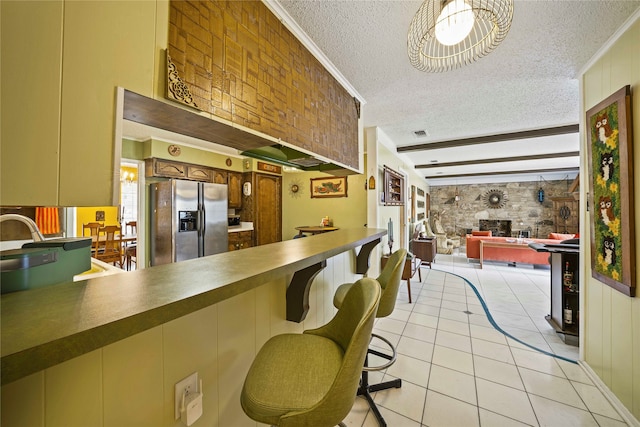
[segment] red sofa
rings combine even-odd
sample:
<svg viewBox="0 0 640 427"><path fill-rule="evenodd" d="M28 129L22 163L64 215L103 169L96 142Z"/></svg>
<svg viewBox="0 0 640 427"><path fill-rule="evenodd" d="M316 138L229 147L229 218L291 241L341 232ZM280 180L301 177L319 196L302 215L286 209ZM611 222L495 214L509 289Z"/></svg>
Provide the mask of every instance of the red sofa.
<svg viewBox="0 0 640 427"><path fill-rule="evenodd" d="M506 247L485 247L483 253L484 260L501 261L512 263L523 263L530 264L549 265L549 252L538 252L533 249L526 250L520 249L514 249ZM468 259L480 259L480 241L502 242L515 241L515 238L499 237L491 236L489 232L482 232L474 231L471 235L467 235L466 240L466 254ZM555 243L575 237L573 234L566 234L552 233L548 236L553 238L546 239L524 239L525 242L535 242L544 244Z"/></svg>

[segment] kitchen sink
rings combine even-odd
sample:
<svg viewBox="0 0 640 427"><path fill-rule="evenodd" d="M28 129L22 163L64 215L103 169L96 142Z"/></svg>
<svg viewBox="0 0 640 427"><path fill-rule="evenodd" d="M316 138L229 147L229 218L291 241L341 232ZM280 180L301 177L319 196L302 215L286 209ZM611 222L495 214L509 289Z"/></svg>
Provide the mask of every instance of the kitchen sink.
<svg viewBox="0 0 640 427"><path fill-rule="evenodd" d="M91 268L88 270L78 274L73 277L74 281L88 280L88 279L110 275L114 274L123 273L124 270L109 264L103 262L94 258L91 258Z"/></svg>

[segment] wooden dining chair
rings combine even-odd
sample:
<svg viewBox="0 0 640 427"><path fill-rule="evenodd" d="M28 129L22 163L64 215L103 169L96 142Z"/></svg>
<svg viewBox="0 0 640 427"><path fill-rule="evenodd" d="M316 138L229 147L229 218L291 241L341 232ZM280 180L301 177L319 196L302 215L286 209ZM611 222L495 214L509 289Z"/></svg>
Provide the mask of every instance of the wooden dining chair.
<svg viewBox="0 0 640 427"><path fill-rule="evenodd" d="M137 221L130 221L126 223L125 228L125 234L136 234L137 232Z"/></svg>
<svg viewBox="0 0 640 427"><path fill-rule="evenodd" d="M131 266L132 260L136 263L137 268L137 242L133 241L125 246L124 255L126 270L131 270ZM125 226L126 234L137 234L137 221L128 221Z"/></svg>
<svg viewBox="0 0 640 427"><path fill-rule="evenodd" d="M122 227L115 225L111 225L100 228L99 233L98 240L102 240L100 234L104 234L104 239L96 254L97 259L107 263L117 264L121 269L123 266Z"/></svg>
<svg viewBox="0 0 640 427"><path fill-rule="evenodd" d="M98 234L98 230L103 227L104 227L104 223L98 222L91 222L87 223L83 223L83 236L97 236ZM88 230L88 235L87 233Z"/></svg>
<svg viewBox="0 0 640 427"><path fill-rule="evenodd" d="M91 248L91 254L94 258L98 250L99 245L99 241L98 237L100 228L104 227L104 223L96 222L91 222L87 223L83 223L83 231L82 233L83 237L89 237L89 236L93 238Z"/></svg>

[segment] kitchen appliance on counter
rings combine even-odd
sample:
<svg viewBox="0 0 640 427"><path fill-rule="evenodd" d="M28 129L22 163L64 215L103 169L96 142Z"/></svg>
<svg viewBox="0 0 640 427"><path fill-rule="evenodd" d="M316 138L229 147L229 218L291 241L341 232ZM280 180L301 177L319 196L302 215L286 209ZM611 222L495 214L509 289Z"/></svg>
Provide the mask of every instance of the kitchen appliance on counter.
<svg viewBox="0 0 640 427"><path fill-rule="evenodd" d="M151 216L151 237L150 241L151 265L159 265L211 255L228 251L227 190L227 185L181 180L172 180L150 184Z"/></svg>
<svg viewBox="0 0 640 427"><path fill-rule="evenodd" d="M1 294L42 287L72 281L74 276L91 268L91 238L59 238L55 239L26 243L19 249L0 251L1 289Z"/></svg>
<svg viewBox="0 0 640 427"><path fill-rule="evenodd" d="M229 227L240 226L241 222L240 219L240 215L228 215L228 225Z"/></svg>

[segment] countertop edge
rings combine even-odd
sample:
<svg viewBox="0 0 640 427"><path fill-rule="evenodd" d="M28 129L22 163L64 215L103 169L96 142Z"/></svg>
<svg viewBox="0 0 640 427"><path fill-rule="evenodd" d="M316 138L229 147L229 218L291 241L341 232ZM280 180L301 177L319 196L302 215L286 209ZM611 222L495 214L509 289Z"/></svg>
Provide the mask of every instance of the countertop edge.
<svg viewBox="0 0 640 427"><path fill-rule="evenodd" d="M362 228L364 229L346 229L302 239L289 240L165 266L159 266L132 272L16 293L2 295L2 356L0 366L2 385L100 348L235 296L273 280L360 246L385 235L387 230ZM20 332L27 317L26 312L38 313L44 311L35 322L44 325L59 323L65 327L64 307L38 310L38 305L57 295L73 312L67 314L67 323L84 323L84 305L95 305L90 317L100 317L99 307L109 307L104 319L93 319L85 325L72 325L72 332L50 337L46 332L36 331L36 339ZM155 306L145 303L148 307L141 309L118 307L127 301L116 291L128 286L133 294L131 298L142 295L147 299L153 299L153 292L164 293L167 288L175 294L158 297L159 301ZM186 288L177 283L176 277L181 274L192 274L200 279ZM253 258L263 260L262 264L254 262L251 268L242 267L241 262ZM23 335L28 343L21 346L10 340L19 340ZM210 277L215 271L220 277ZM89 301L92 296L98 301Z"/></svg>

